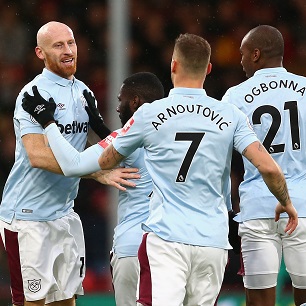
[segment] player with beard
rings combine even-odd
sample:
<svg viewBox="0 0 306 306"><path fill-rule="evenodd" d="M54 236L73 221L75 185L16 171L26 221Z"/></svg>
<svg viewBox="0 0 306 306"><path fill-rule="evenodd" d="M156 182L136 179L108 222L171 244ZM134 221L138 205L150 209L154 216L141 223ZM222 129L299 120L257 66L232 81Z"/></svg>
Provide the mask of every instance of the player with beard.
<svg viewBox="0 0 306 306"><path fill-rule="evenodd" d="M66 178L47 143L42 126L21 107L24 93L39 90L55 113L54 117L58 124L64 137L76 150L83 151L86 143L91 122L86 110L87 105L83 93L89 94L90 90L85 84L74 77L77 63L77 47L72 30L67 25L53 21L42 26L37 33L37 44L35 51L38 58L44 61L45 67L41 74L37 76L22 89L17 98L13 120L16 138L15 162L5 185L0 210L0 231L7 253L10 272L12 300L14 305L41 306L46 304L60 306L75 306L75 295L83 294L82 282L85 274L85 251L84 238L81 220L73 210L74 202L78 191L79 177ZM103 122L99 117L100 132L99 136L104 138L110 132ZM107 181L112 180L113 172L108 172ZM39 114L43 109L39 105L35 111ZM127 173L126 178L138 176ZM91 175L101 177L101 172ZM119 183L124 182L118 177Z"/></svg>
<svg viewBox="0 0 306 306"><path fill-rule="evenodd" d="M297 213L290 199L283 173L264 148L249 125L247 117L234 106L228 103L222 103L208 96L203 88L206 76L211 70L212 66L210 62L211 50L209 43L203 37L186 33L180 35L175 41L171 64L171 77L174 88L170 90L168 97L149 104L143 104L133 115L116 138L104 151L98 160L102 169L111 169L140 147L144 149L145 163L153 183L153 192L150 202L149 218L141 225L144 233L138 252L140 267L139 291L137 305L154 306L176 306L213 305L220 290L230 247L228 240L228 212L225 196L228 189L232 152L234 148L251 162L259 171L268 187L280 202L276 207L271 202L277 220L281 212L287 211L289 217L285 231L289 234L294 231L298 223Z"/></svg>
<svg viewBox="0 0 306 306"><path fill-rule="evenodd" d="M136 306L136 295L139 272L139 265L137 255L138 250L142 237L141 223L147 219L149 212L149 196L152 191L152 182L144 163L144 152L143 148L139 148L129 156L123 160L120 166L128 168L131 167L138 168L141 178L137 180L136 188L131 188L127 187L126 191L119 191L118 214L118 223L114 232L113 246L111 252L111 265L112 277L115 293L116 306ZM115 131L103 140L80 153L66 141L59 131L55 123L49 124L54 120L52 110L48 111L49 103L41 98L39 93L35 91L33 97L26 94L22 105L27 110L45 127L45 131L52 150L65 175L70 176L82 176L100 169L98 159L104 150L117 136L121 129ZM133 114L142 104L151 102L164 97L164 90L162 85L158 78L153 74L148 72L140 72L132 75L124 80L118 95L119 104L117 110L123 126ZM95 105L93 96L89 94L85 96L92 113L96 113ZM45 106L45 110L38 114L33 111L38 105ZM41 120L42 114L46 112L44 121L50 123L46 125Z"/></svg>

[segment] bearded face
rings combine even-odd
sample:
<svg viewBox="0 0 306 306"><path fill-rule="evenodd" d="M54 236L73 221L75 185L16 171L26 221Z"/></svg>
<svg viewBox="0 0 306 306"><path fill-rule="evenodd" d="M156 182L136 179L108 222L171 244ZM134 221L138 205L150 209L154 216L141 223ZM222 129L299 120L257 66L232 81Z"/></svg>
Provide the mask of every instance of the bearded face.
<svg viewBox="0 0 306 306"><path fill-rule="evenodd" d="M58 54L55 52L45 52L45 56L44 60L46 68L58 75L64 78L71 79L76 72L77 62L77 57L76 52Z"/></svg>
<svg viewBox="0 0 306 306"><path fill-rule="evenodd" d="M131 98L131 96L125 89L124 83L120 89L118 96L118 98L119 104L117 108L117 112L119 113L119 117L121 121L123 127L127 121L131 118L134 112L132 111L131 106L132 101L133 103L133 98Z"/></svg>
<svg viewBox="0 0 306 306"><path fill-rule="evenodd" d="M44 26L38 31L37 38L37 46L35 49L36 55L42 60L43 60L47 69L60 76L67 79L72 79L76 71L77 63L77 47L72 30L67 26L61 23L55 22L50 22Z"/></svg>

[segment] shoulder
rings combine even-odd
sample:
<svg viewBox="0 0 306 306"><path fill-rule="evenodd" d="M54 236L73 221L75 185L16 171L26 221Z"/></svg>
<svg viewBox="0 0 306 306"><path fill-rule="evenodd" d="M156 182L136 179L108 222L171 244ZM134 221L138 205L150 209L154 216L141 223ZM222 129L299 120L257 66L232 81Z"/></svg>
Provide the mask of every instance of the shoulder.
<svg viewBox="0 0 306 306"><path fill-rule="evenodd" d="M32 91L33 86L37 86L39 92L44 98L48 98L50 97L48 88L52 88L50 84L48 84L49 80L44 77L43 77L42 74L38 75L31 81L25 85L24 86L20 91L18 95L17 100L22 100L24 93L26 92L31 95L33 95L33 89Z"/></svg>
<svg viewBox="0 0 306 306"><path fill-rule="evenodd" d="M226 92L227 93L232 94L236 94L245 90L245 88L251 87L254 82L254 77L252 77L236 85L229 88Z"/></svg>
<svg viewBox="0 0 306 306"><path fill-rule="evenodd" d="M86 89L91 92L92 92L88 86L82 81L76 78L75 77L74 81L77 86L83 90Z"/></svg>
<svg viewBox="0 0 306 306"><path fill-rule="evenodd" d="M286 72L285 75L289 76L291 79L295 79L301 81L306 82L306 77L302 75L295 74L290 72Z"/></svg>

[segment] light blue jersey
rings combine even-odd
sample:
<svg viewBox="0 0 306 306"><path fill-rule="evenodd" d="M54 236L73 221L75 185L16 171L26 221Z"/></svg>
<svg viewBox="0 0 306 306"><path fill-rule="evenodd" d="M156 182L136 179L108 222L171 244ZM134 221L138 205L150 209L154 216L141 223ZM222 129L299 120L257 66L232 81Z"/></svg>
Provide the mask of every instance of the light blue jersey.
<svg viewBox="0 0 306 306"><path fill-rule="evenodd" d="M306 217L306 202L305 197L306 175L306 128L305 124L306 120L306 78L288 72L283 67L278 68L271 68L258 70L253 77L238 85L229 89L221 100L236 105L239 109L247 115L252 126L258 137L271 155L283 170L287 183L291 199L298 213L299 217ZM268 189L257 169L249 162L244 157L244 165L245 169L244 180L239 187L240 199L240 209L241 211L239 220L245 221L246 220L262 218L274 218L275 214L275 206L278 202ZM281 217L288 217L285 213Z"/></svg>
<svg viewBox="0 0 306 306"><path fill-rule="evenodd" d="M149 196L152 191L152 181L148 173L144 163L144 148L139 148L124 160L120 166L128 168L128 167L139 168L140 179L135 180L136 188L126 186L126 191L119 191L117 215L118 222L114 231L113 248L118 258L124 257L137 256L138 249L141 241L143 232L141 228L141 223L145 221L148 217L149 211ZM118 133L121 129L113 132L103 140L81 152L79 152L65 140L59 132L55 124L50 124L45 130L51 148L55 156L65 175L78 176L84 175L101 170L97 160L102 153L104 149L117 137Z"/></svg>
<svg viewBox="0 0 306 306"><path fill-rule="evenodd" d="M121 167L132 168L138 168L139 170L140 178L135 181L137 187L126 187L126 191L119 190L119 197L117 215L117 225L114 230L113 249L116 254L119 258L133 256L137 256L138 249L142 239L143 232L141 226L142 223L147 220L149 213L149 209L150 195L152 191L152 181L144 162L144 148L138 148L122 161L120 165ZM113 142L121 131L121 129L114 132L105 139L100 142L101 147L105 148L109 143Z"/></svg>
<svg viewBox="0 0 306 306"><path fill-rule="evenodd" d="M150 203L150 214L148 220L142 224L145 231L152 231L164 240L202 246L208 246L226 249L232 248L228 242L228 214L224 196L229 180L231 159L233 147L241 152L250 144L258 140L255 134L248 123L247 117L233 105L221 102L207 96L204 89L175 88L170 91L169 97L147 104L142 105L124 127L121 133L113 142L115 149L124 156L128 156L136 149L143 146L145 150L145 160L148 171L152 178L153 184L153 193Z"/></svg>
<svg viewBox="0 0 306 306"><path fill-rule="evenodd" d="M14 126L16 139L15 162L9 175L4 189L0 211L0 219L10 224L14 217L21 220L44 221L53 220L66 215L73 209L74 201L77 195L79 183L79 178L69 178L36 168L31 167L29 160L21 139L25 134L43 134L44 132L42 128L21 106L23 94L26 90L32 96L32 86L36 85L41 95L47 100L51 97L55 100L57 105L54 116L58 123L58 127L63 135L77 150L82 151L85 146L87 138L89 124L88 116L85 109L85 105L86 101L82 94L84 89L89 90L87 86L82 82L74 78L70 80L60 77L45 68L42 73L24 87L17 97L14 115Z"/></svg>
<svg viewBox="0 0 306 306"><path fill-rule="evenodd" d="M129 168L138 168L141 177L135 181L137 187L127 187L126 191L119 190L119 198L117 216L118 220L118 224L115 228L114 233L113 248L118 257L119 258L123 257L136 256L142 239L143 233L141 226L142 223L146 221L149 215L149 208L150 196L152 192L152 181L144 162L144 148L138 148L124 160L119 166Z"/></svg>

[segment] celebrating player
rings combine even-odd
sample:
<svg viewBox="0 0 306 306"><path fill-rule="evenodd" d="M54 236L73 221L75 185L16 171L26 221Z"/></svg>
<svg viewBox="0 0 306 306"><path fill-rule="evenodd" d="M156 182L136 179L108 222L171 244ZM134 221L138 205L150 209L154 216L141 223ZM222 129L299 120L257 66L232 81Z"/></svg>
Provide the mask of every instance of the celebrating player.
<svg viewBox="0 0 306 306"><path fill-rule="evenodd" d="M43 128L21 107L24 91L32 92L32 87L38 88L46 100L50 100L49 107L56 111L55 118L65 137L77 150L82 151L85 146L90 126L83 92L89 89L85 84L74 77L77 63L77 47L72 30L67 25L53 21L42 26L37 33L37 46L35 50L37 57L44 61L45 67L40 75L25 86L17 97L14 116L14 124L16 140L15 162L5 185L0 210L0 231L7 252L10 272L12 300L14 305L37 306L48 305L75 306L75 295L83 294L82 282L85 274L85 250L83 230L79 216L74 212L73 208L79 185L79 178L68 178L63 176L60 168L50 148L46 144ZM101 137L107 136L109 131L100 117ZM39 113L43 110L39 106L35 111ZM53 98L57 101L57 105L53 102Z"/></svg>
<svg viewBox="0 0 306 306"><path fill-rule="evenodd" d="M284 54L284 43L282 35L276 28L268 25L261 25L248 32L242 40L240 49L242 67L249 79L239 85L229 89L222 99L235 105L248 116L250 122L256 134L272 157L282 168L288 185L289 193L300 217L297 229L290 235L285 231L288 218L287 214L282 214L278 222L274 223L274 207L277 202L266 186L259 172L244 157L245 176L239 188L240 198L239 233L241 237L244 274L243 281L246 289L247 305L258 306L274 306L276 299L276 287L278 274L283 254L286 267L292 281L295 304L300 305L306 302L306 208L304 191L306 180L304 168L306 163L305 146L302 142L305 138L306 106L305 90L306 78L287 72L282 63Z"/></svg>
<svg viewBox="0 0 306 306"><path fill-rule="evenodd" d="M139 268L137 253L142 237L141 223L147 219L149 211L149 196L152 190L152 182L144 163L144 150L139 148L119 164L127 169L131 167L139 169L140 178L138 179L136 188L119 188L118 217L118 224L115 229L111 259L112 276L117 306L134 306L136 302L136 296ZM61 168L66 176L82 176L100 170L98 159L103 151L116 137L121 129L115 131L101 141L82 152L78 152L61 134L58 127L54 122L54 111L36 90L33 97L25 93L22 106L32 114L38 122L45 126L45 131L51 148ZM164 97L164 90L162 84L154 74L147 72L140 72L132 75L124 80L118 95L119 105L117 109L123 126L142 103L148 103ZM89 115L93 122L98 111L95 105L95 98L89 94L84 94L88 104ZM33 111L40 105L40 113Z"/></svg>
<svg viewBox="0 0 306 306"><path fill-rule="evenodd" d="M290 215L286 230L290 233L296 228L298 220L296 211L291 202L287 189L283 173L259 141L249 124L246 116L234 106L228 103L223 103L207 96L203 87L204 81L211 68L210 58L211 52L209 43L201 37L191 34L182 34L176 39L171 64L171 75L174 87L170 92L168 97L150 104L144 104L137 110L114 141L104 151L99 159L99 163L102 169L111 169L127 156L140 147L144 147L146 165L153 182L153 193L151 197L149 218L142 226L145 232L138 254L140 265L140 277L138 305L154 306L167 305L213 305L220 291L230 246L228 240L228 212L225 202L225 195L228 187L231 157L233 148L239 151L258 169L267 185L279 201L275 214L276 220L284 210Z"/></svg>

